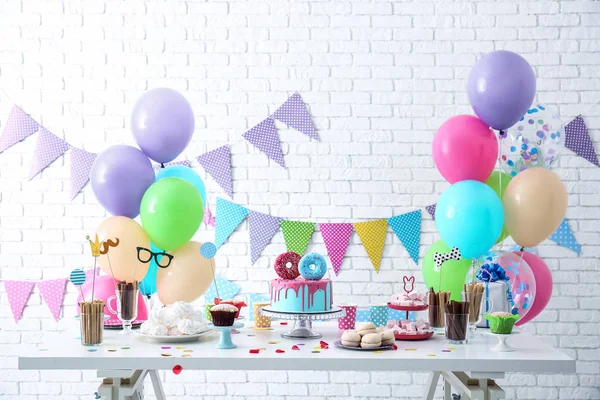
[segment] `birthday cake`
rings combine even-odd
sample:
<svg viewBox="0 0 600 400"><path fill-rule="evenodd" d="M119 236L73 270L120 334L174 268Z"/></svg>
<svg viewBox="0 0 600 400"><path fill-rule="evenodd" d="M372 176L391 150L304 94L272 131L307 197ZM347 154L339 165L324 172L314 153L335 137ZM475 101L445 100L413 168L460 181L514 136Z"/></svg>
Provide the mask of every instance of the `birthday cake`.
<svg viewBox="0 0 600 400"><path fill-rule="evenodd" d="M279 256L275 263L275 269L280 278L272 279L270 292L271 308L276 311L287 312L323 312L331 310L333 302L332 295L332 283L330 279L324 279L327 267L325 260L322 256L316 253L309 254L301 258L297 253L289 252Z"/></svg>

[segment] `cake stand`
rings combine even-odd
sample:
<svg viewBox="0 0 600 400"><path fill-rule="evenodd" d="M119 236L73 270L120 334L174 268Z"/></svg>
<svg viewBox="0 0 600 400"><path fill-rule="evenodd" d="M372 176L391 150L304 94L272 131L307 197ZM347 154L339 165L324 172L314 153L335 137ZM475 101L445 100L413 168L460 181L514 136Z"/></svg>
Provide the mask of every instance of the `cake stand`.
<svg viewBox="0 0 600 400"><path fill-rule="evenodd" d="M493 347L489 350L496 352L512 352L516 350L507 343L508 338L515 335L519 333L518 331L514 331L510 334L498 334L487 331L485 333L498 339L499 342Z"/></svg>
<svg viewBox="0 0 600 400"><path fill-rule="evenodd" d="M404 334L396 333L394 337L398 340L406 340L411 341L424 340L428 339L432 337L434 333L433 329L431 332L420 333L414 334ZM395 310L404 311L406 312L406 320L410 319L409 318L409 312L413 312L424 311L428 309L428 305L426 304L418 306L408 306L394 305L388 302L387 304L388 308Z"/></svg>
<svg viewBox="0 0 600 400"><path fill-rule="evenodd" d="M216 326L212 323L208 325L208 328L218 330L220 333L220 339L217 345L217 349L233 349L237 347L232 341L231 334L232 329L243 328L244 324L240 322L236 322L230 326Z"/></svg>
<svg viewBox="0 0 600 400"><path fill-rule="evenodd" d="M345 310L338 307L334 307L330 311L320 312L307 312L301 313L276 311L268 307L262 307L258 313L262 316L276 319L293 320L294 324L289 332L281 334L282 337L288 339L318 339L322 337L322 334L312 331L312 321L322 321L343 318L346 314Z"/></svg>

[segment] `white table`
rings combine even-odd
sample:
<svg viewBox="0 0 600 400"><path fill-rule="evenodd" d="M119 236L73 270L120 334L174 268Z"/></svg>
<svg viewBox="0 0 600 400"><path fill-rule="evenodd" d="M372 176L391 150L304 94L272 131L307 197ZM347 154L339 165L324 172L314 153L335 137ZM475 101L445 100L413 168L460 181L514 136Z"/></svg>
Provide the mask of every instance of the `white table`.
<svg viewBox="0 0 600 400"><path fill-rule="evenodd" d="M45 344L38 349L24 347L19 359L19 368L26 370L97 370L99 378L105 378L99 388L99 393L110 400L138 399L138 389L145 376L150 375L158 400L165 399L157 370L171 370L176 365L181 365L184 370L311 370L368 371L431 371L431 377L424 398L429 400L433 398L440 375L445 379L445 399L451 399L451 387L472 399L491 400L504 398L504 393L493 380L503 378L506 372L550 373L575 373L575 361L531 335L522 332L508 342L518 350L510 353L497 353L489 350L497 340L487 335L481 335L467 345L449 345L443 336L436 335L428 341L407 342L397 341L398 350L378 353L345 350L333 346L340 333L334 323L315 323L315 330L324 334L322 339L330 344L329 348L317 354L311 352L320 340L289 340L281 338L280 334L290 328L274 321L274 331L257 331L245 328L232 339L239 348L228 350L219 350L215 348L218 338L216 333L204 337L198 342L183 344L161 344L145 342L135 337L124 338L105 330L105 343L95 352L90 352L75 339L63 339L58 342ZM177 350L176 345L192 350L189 357L182 357L184 350ZM305 343L299 351L291 350L292 344ZM250 354L249 349L267 348L258 354ZM283 354L274 353L277 348L285 350ZM170 350L163 350L160 346L171 346ZM171 353L172 357L165 357L160 353ZM269 341L279 341L279 344L268 344ZM441 352L448 348L455 348L449 352ZM120 378L129 378L123 384Z"/></svg>

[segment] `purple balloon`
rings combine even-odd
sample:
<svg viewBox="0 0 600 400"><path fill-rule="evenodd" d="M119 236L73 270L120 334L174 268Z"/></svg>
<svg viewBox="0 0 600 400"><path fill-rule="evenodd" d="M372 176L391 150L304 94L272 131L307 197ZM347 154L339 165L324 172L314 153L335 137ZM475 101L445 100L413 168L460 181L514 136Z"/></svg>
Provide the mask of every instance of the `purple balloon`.
<svg viewBox="0 0 600 400"><path fill-rule="evenodd" d="M494 129L501 130L507 129L517 123L530 107L533 102L536 91L536 80L534 72L529 63L521 56L513 52L501 50L488 53L479 59L470 72L467 83L468 98L474 111L481 120Z"/></svg>
<svg viewBox="0 0 600 400"><path fill-rule="evenodd" d="M140 206L142 198L147 189L155 182L155 175L150 160L137 148L125 145L116 145L105 150L97 156L93 164L90 175L91 185L94 193L100 204L112 215L134 218L140 214Z"/></svg>
<svg viewBox="0 0 600 400"><path fill-rule="evenodd" d="M133 135L139 147L148 157L159 163L165 163L173 160L187 147L194 131L195 123L192 108L184 96L175 90L168 88L156 88L147 91L139 98L134 107L131 118L131 127Z"/></svg>

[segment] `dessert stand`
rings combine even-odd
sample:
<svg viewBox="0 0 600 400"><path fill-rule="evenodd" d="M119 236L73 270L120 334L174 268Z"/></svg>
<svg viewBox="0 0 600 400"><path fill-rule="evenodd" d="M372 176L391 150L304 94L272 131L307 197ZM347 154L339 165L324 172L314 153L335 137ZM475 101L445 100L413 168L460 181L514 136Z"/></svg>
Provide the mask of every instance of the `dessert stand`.
<svg viewBox="0 0 600 400"><path fill-rule="evenodd" d="M218 330L220 333L220 339L217 345L217 349L233 349L237 347L232 341L231 334L233 329L241 328L245 325L240 322L236 322L230 326L215 326L213 323L209 324L210 329Z"/></svg>
<svg viewBox="0 0 600 400"><path fill-rule="evenodd" d="M312 321L323 321L344 318L346 311L338 307L333 307L330 311L320 312L306 312L302 313L277 311L272 309L269 307L264 307L259 310L259 314L262 316L274 319L293 320L294 324L289 332L280 334L282 337L288 339L296 339L300 338L305 339L320 339L322 334L312 331Z"/></svg>
<svg viewBox="0 0 600 400"><path fill-rule="evenodd" d="M431 332L412 334L401 334L395 333L394 335L397 340L405 340L409 341L430 339L434 334L433 329ZM387 304L388 308L395 310L404 311L406 312L406 320L410 319L409 318L409 312L424 311L428 309L428 305L416 306L406 306L394 305L388 302Z"/></svg>

